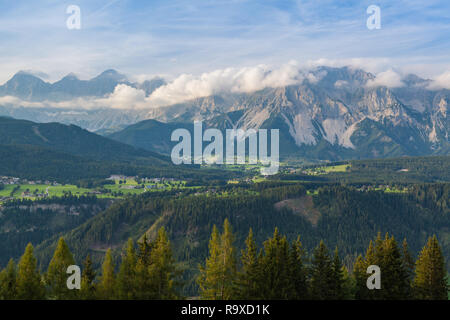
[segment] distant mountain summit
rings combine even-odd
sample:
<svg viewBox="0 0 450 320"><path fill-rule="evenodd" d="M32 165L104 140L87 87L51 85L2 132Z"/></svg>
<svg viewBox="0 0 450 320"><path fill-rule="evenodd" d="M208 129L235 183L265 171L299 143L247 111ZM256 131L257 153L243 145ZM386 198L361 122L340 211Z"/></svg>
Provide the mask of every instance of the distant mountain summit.
<svg viewBox="0 0 450 320"><path fill-rule="evenodd" d="M340 68L318 67L310 72L309 76L299 84L274 88L269 88L249 93L229 93L199 98L165 107L145 110L98 109L93 110L13 107L0 107L0 114L42 122L54 121L75 124L93 131L100 130L105 134L115 133L110 138L154 151L168 153L171 145L169 133L176 125L187 127L195 120L203 120L206 126L224 130L228 128L257 129L261 128L280 129L280 151L283 156L336 160L352 158L371 158L441 154L450 154L449 130L450 126L448 118L450 99L450 90L429 90L430 81L411 74L402 79L402 86L395 88L367 85L375 80L375 76L363 70L349 67ZM103 96L112 92L118 84L123 83L145 91L147 95L166 83L163 79L158 78L138 84L129 82L124 76L113 70L108 70L90 80L79 80L75 75L69 75L57 82L50 84L29 74L19 73L0 88L0 96L8 94L32 101L42 99L60 99L83 96ZM158 120L125 128L146 119Z"/></svg>
<svg viewBox="0 0 450 320"><path fill-rule="evenodd" d="M0 95L5 96L7 95L17 97L26 100L41 100L45 97L50 93L51 84L50 84L31 74L23 71L19 71L9 80L2 86L0 86Z"/></svg>
<svg viewBox="0 0 450 320"><path fill-rule="evenodd" d="M143 83L133 83L129 82L126 76L112 69L110 69L89 80L81 80L73 73L68 74L60 80L53 83L46 82L31 73L21 71L17 73L9 80L4 85L0 86L0 96L13 96L28 101L60 101L69 100L82 97L102 97L113 92L115 88L118 84L125 84L132 87L143 89L148 95L157 88L165 83L163 79L159 78L148 80Z"/></svg>
<svg viewBox="0 0 450 320"><path fill-rule="evenodd" d="M149 111L146 117L166 122L177 122L182 126L202 118L206 125L224 130L230 128L254 129L265 128L269 129L276 128L280 129L280 152L284 157L297 156L330 160L395 157L408 155L412 156L436 154L450 154L449 134L450 124L447 116L450 102L450 90L427 90L430 81L413 75L406 76L403 87L395 88L367 86L368 81L374 80L375 76L360 69L320 67L313 71L313 76L300 84L277 88L267 88L254 93L219 95L196 99L188 102ZM112 138L151 150L162 151L169 141L163 141L158 145L150 137L159 136L155 128L161 131L160 125L148 127L147 133L142 126L137 124L114 134ZM145 136L150 138L145 144Z"/></svg>

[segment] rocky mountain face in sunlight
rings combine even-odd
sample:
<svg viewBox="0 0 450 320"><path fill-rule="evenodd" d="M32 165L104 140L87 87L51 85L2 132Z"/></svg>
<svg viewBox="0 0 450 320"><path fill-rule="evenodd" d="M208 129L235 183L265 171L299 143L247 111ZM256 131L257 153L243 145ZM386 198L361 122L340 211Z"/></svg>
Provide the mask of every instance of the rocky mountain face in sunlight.
<svg viewBox="0 0 450 320"><path fill-rule="evenodd" d="M450 98L450 90L428 90L429 80L412 75L405 76L402 87L392 88L368 85L376 76L359 69L320 67L314 70L312 79L306 79L299 84L276 88L268 88L255 92L247 93L219 94L161 108L132 110L120 109L95 109L39 108L27 106L0 106L0 114L41 122L55 121L75 124L93 131L104 133L117 132L114 138L120 140L120 130L130 125L149 118L165 123L191 123L195 120L204 120L209 127L253 129L264 128L280 128L281 154L307 156L322 159L367 158L390 157L410 155L448 154L450 150L448 113ZM26 73L17 74L0 89L0 96L13 96L29 101L58 101L89 96L105 96L112 92L117 85L122 83L145 91L147 96L166 82L162 79L138 84L129 82L126 78L112 69L88 81L79 80L71 74L56 83L50 84ZM151 131L161 129L160 124L148 130L148 139L159 135Z"/></svg>

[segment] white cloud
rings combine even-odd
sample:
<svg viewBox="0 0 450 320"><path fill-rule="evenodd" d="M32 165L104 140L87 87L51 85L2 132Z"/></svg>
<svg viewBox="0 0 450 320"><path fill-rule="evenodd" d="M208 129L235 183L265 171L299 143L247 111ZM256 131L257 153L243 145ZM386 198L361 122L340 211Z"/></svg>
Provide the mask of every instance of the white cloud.
<svg viewBox="0 0 450 320"><path fill-rule="evenodd" d="M347 81L343 80L337 80L334 84L335 87L337 88L341 88L349 85L349 83Z"/></svg>
<svg viewBox="0 0 450 320"><path fill-rule="evenodd" d="M0 105L9 106L17 106L43 108L63 108L72 110L110 108L123 109L148 109L162 107L216 94L239 93L253 92L269 87L279 87L301 83L306 79L313 84L326 74L310 73L311 68L317 65L328 65L341 66L342 61L329 61L322 59L313 63L309 62L300 66L297 62L293 61L277 67L271 67L267 65L260 65L249 67L220 69L198 75L188 74L182 74L171 81L155 90L150 96L146 96L144 90L134 88L124 84L118 84L112 93L104 97L86 97L60 102L45 101L39 102L24 101L16 97L0 97ZM387 71L379 72L374 79L367 82L366 86L371 87L381 86L394 87L403 86L402 77L399 73L388 68ZM435 78L429 89L450 88L450 70ZM345 81L337 80L334 87L340 87L348 85ZM142 76L143 80L151 76Z"/></svg>
<svg viewBox="0 0 450 320"><path fill-rule="evenodd" d="M168 105L220 93L232 93L251 92L263 89L269 87L280 87L300 83L305 79L305 75L300 69L298 65L294 60L277 68L271 68L266 65L259 65L254 67L234 68L229 68L217 70L197 76L189 74L182 74L170 83L155 90L148 99L153 107Z"/></svg>
<svg viewBox="0 0 450 320"><path fill-rule="evenodd" d="M107 105L112 108L133 109L138 109L145 106L146 102L146 96L144 91L139 89L134 88L124 84L120 84L115 87L114 92L105 99L99 99L100 105L102 101Z"/></svg>
<svg viewBox="0 0 450 320"><path fill-rule="evenodd" d="M446 89L450 89L450 70L447 71L439 75L432 81L428 87L428 89L433 90Z"/></svg>
<svg viewBox="0 0 450 320"><path fill-rule="evenodd" d="M0 104L8 103L10 105L36 107L79 108L89 109L98 108L143 109L165 106L215 94L228 93L241 93L258 91L268 87L280 87L300 83L306 78L313 83L318 80L311 74L301 70L297 62L293 61L275 68L265 65L261 65L250 67L221 69L204 73L198 76L191 74L182 74L169 83L157 89L147 98L144 91L122 84L117 85L113 93L105 97L99 98L89 97L60 102L28 102L12 97L0 100Z"/></svg>
<svg viewBox="0 0 450 320"><path fill-rule="evenodd" d="M404 86L401 75L391 69L388 70L383 72L381 72L377 74L375 79L371 80L368 80L366 84L367 87L375 87L384 86L389 88L400 87Z"/></svg>
<svg viewBox="0 0 450 320"><path fill-rule="evenodd" d="M24 101L19 98L12 96L2 96L4 97L0 97L0 105L10 107L22 106L23 107L34 107L38 108L45 107L45 105L44 104L40 102L36 102Z"/></svg>
<svg viewBox="0 0 450 320"><path fill-rule="evenodd" d="M5 97L0 99L0 104L33 107L50 107L74 109L114 108L127 109L146 109L164 106L221 93L237 93L252 92L269 87L280 87L300 83L306 78L313 83L318 80L306 71L301 71L295 60L276 68L265 65L250 67L220 69L197 76L190 74L182 74L166 85L159 87L147 98L143 90L134 88L124 84L117 85L113 93L105 97L99 98L86 97L60 102L27 102L14 97Z"/></svg>

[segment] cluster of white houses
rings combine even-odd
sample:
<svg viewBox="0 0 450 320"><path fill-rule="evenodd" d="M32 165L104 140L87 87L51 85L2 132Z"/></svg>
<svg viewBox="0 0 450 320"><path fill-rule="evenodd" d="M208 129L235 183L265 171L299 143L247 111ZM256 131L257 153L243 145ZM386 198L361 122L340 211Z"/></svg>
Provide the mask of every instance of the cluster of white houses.
<svg viewBox="0 0 450 320"><path fill-rule="evenodd" d="M0 184L7 185L17 185L21 184L28 185L44 185L55 186L59 186L60 184L55 181L41 180L33 180L23 179L15 177L4 176L0 176Z"/></svg>
<svg viewBox="0 0 450 320"><path fill-rule="evenodd" d="M0 176L0 184L7 185L11 185L18 184L20 182L20 178L4 176Z"/></svg>
<svg viewBox="0 0 450 320"><path fill-rule="evenodd" d="M138 179L143 183L160 183L171 182L175 182L180 181L173 178L162 177L160 178L152 178L144 177L139 179L137 176L128 176L116 174L112 175L108 178L106 180L122 181L133 180L138 180Z"/></svg>

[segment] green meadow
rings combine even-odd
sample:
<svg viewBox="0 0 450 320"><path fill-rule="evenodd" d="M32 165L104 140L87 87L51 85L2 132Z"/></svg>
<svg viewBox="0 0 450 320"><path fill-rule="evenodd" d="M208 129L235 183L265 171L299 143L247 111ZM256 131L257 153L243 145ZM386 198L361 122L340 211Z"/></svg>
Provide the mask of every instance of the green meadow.
<svg viewBox="0 0 450 320"><path fill-rule="evenodd" d="M345 172L352 166L349 164L341 164L343 165L327 166L323 166L305 170L308 173L306 174L315 175L326 174L336 172Z"/></svg>
<svg viewBox="0 0 450 320"><path fill-rule="evenodd" d="M186 181L167 182L159 183L144 183L145 186L153 186L153 188L144 188L133 179L130 179L121 183L117 180L114 184L93 188L81 188L74 185L60 185L56 186L39 184L5 185L4 189L0 190L0 197L10 197L13 190L15 190L12 196L17 199L25 199L36 200L36 195L40 195L48 193L48 197L61 197L68 193L79 196L95 194L98 198L122 198L129 195L136 195L141 194L144 192L152 192L156 191L186 188ZM26 193L30 194L27 197Z"/></svg>

